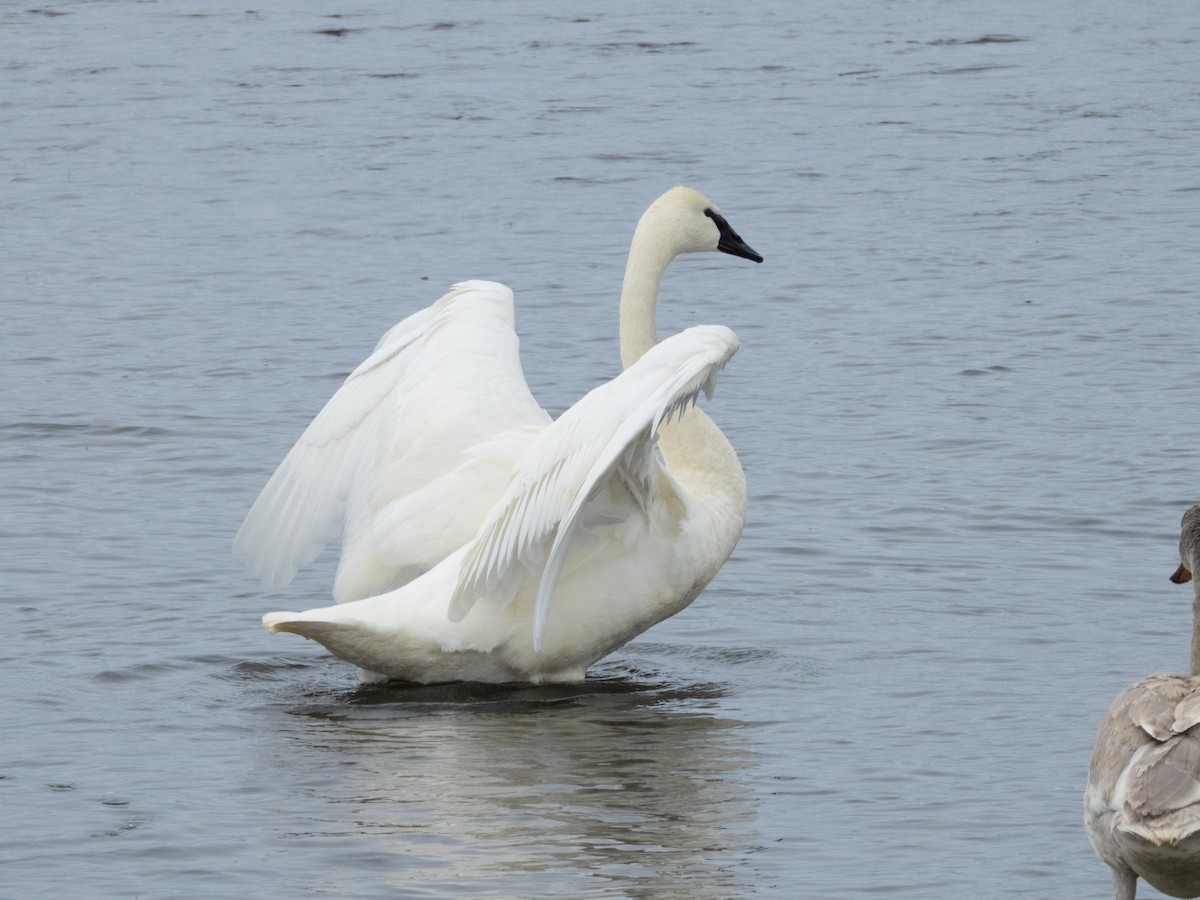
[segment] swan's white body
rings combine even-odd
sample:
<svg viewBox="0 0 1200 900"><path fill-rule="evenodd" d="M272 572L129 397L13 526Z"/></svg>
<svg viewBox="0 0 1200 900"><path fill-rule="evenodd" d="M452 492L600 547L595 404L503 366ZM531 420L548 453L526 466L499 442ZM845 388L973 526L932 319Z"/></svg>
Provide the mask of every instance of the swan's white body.
<svg viewBox="0 0 1200 900"><path fill-rule="evenodd" d="M285 584L341 530L343 543L332 607L264 617L269 629L303 634L376 676L417 681L540 681L581 679L587 666L655 623L685 607L713 577L740 537L745 511L745 480L733 449L709 418L690 406L738 348L735 334L720 325L691 328L658 344L654 324L658 283L678 253L719 249L759 261L702 194L675 187L649 207L635 233L622 294L622 356L628 368L552 422L528 392L518 357L511 292L501 284L469 281L392 329L319 414L271 478L239 531L234 550L248 557L247 569L272 587Z"/></svg>
<svg viewBox="0 0 1200 900"><path fill-rule="evenodd" d="M1116 900L1133 900L1139 876L1170 897L1200 898L1200 582L1195 587L1191 675L1155 674L1122 691L1113 702L1097 736L1085 796L1085 826L1090 840L1100 858L1111 867ZM1200 558L1200 505L1184 513L1180 546L1182 563L1171 580L1181 583L1191 579Z"/></svg>

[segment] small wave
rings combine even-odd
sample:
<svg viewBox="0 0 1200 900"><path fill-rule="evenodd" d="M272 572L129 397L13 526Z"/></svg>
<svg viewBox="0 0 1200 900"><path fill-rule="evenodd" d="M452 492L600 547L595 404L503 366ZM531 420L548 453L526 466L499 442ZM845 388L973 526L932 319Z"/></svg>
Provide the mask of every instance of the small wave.
<svg viewBox="0 0 1200 900"><path fill-rule="evenodd" d="M613 42L600 45L601 51L623 51L627 50L644 51L652 53L660 53L666 51L692 48L698 45L694 42L688 41L660 42L639 41L631 41L627 42Z"/></svg>
<svg viewBox="0 0 1200 900"><path fill-rule="evenodd" d="M16 422L0 424L0 435L9 436L3 439L40 438L51 436L82 435L100 437L164 437L174 435L174 431L156 426L53 422Z"/></svg>
<svg viewBox="0 0 1200 900"><path fill-rule="evenodd" d="M1002 44L1024 42L1030 39L1004 34L989 34L973 39L959 39L953 38L932 40L927 43L932 46L958 46L992 44Z"/></svg>
<svg viewBox="0 0 1200 900"><path fill-rule="evenodd" d="M103 683L116 684L153 679L161 675L174 672L186 667L178 663L139 663L124 668L103 670L92 675L90 680Z"/></svg>
<svg viewBox="0 0 1200 900"><path fill-rule="evenodd" d="M230 664L229 658L221 658L222 666L220 670L212 673L212 677L222 680L241 682L266 681L279 681L296 672L311 669L312 665L307 661L283 658L274 658L263 660L238 660Z"/></svg>

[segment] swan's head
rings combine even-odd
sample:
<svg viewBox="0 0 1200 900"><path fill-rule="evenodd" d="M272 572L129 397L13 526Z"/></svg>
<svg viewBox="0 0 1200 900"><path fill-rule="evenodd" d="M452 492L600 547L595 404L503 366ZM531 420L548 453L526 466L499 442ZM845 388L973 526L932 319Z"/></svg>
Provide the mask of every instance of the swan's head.
<svg viewBox="0 0 1200 900"><path fill-rule="evenodd" d="M1190 581L1195 573L1197 565L1200 565L1200 505L1194 505L1184 513L1181 523L1180 552L1181 564L1172 576L1170 580L1175 583L1180 584Z"/></svg>
<svg viewBox="0 0 1200 900"><path fill-rule="evenodd" d="M714 203L698 191L684 186L676 186L661 196L646 210L637 229L655 235L672 254L719 251L761 263L764 259L744 241L722 216Z"/></svg>

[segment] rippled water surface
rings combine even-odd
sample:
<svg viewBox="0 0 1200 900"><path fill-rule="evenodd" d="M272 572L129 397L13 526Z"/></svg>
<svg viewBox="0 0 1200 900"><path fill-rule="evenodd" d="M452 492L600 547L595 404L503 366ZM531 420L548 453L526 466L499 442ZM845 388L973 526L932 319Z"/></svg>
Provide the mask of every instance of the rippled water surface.
<svg viewBox="0 0 1200 900"><path fill-rule="evenodd" d="M1081 797L1095 725L1116 690L1148 672L1186 666L1189 594L1170 585L1180 512L1200 497L1195 446L1196 325L1200 16L1191 2L1161 2L1131 17L1128 4L884 2L720 4L383 3L61 2L0 9L0 498L1 896L499 896L917 898L1105 896L1109 878L1082 834ZM466 277L498 278L514 287L530 387L555 415L617 368L615 300L632 225L650 199L680 181L705 190L766 262L687 257L667 274L661 312L665 331L704 321L730 324L743 341L708 408L740 451L751 486L749 524L736 554L696 604L598 665L585 685L549 687L358 687L353 670L307 642L261 629L263 611L324 604L335 560L330 555L275 596L246 579L228 549L243 512L304 425L387 327Z"/></svg>

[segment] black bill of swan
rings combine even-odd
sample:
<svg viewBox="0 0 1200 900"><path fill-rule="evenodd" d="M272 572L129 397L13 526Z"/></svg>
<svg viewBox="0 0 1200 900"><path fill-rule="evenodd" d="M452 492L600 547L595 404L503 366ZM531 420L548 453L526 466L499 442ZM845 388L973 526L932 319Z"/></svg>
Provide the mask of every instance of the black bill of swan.
<svg viewBox="0 0 1200 900"><path fill-rule="evenodd" d="M743 239L734 231L725 218L708 207L704 214L716 223L720 236L717 247L718 251L759 263L763 262L763 257L747 245Z"/></svg>

